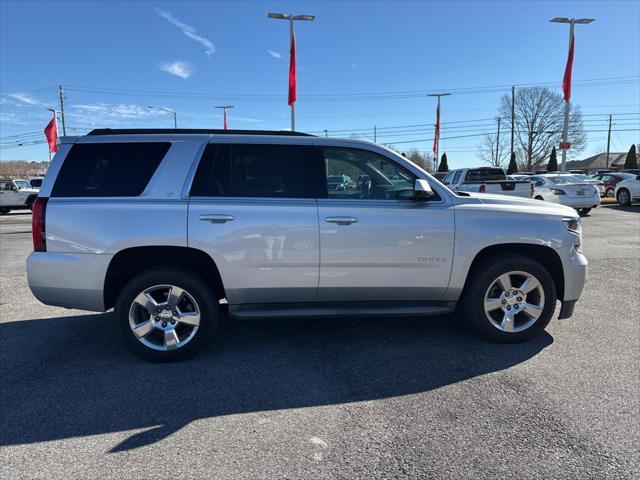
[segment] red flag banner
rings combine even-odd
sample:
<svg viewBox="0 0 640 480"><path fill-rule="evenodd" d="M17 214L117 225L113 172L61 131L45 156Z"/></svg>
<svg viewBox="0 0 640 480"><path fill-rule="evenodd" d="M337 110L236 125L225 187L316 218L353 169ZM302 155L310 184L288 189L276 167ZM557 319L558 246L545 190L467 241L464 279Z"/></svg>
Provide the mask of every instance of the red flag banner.
<svg viewBox="0 0 640 480"><path fill-rule="evenodd" d="M440 130L440 106L438 102L437 111L436 122L435 127L435 131L433 147L433 153L436 154L437 152L437 146L439 138Z"/></svg>
<svg viewBox="0 0 640 480"><path fill-rule="evenodd" d="M227 120L226 109L224 111L224 130L227 130L228 128L227 124Z"/></svg>
<svg viewBox="0 0 640 480"><path fill-rule="evenodd" d="M564 100L568 102L571 96L571 85L572 69L574 54L574 36L571 37L569 52L566 66L562 84L562 88L564 93Z"/></svg>
<svg viewBox="0 0 640 480"><path fill-rule="evenodd" d="M58 151L57 139L58 135L57 130L57 120L55 114L52 119L47 125L44 130L44 133L49 145L49 152L53 153Z"/></svg>
<svg viewBox="0 0 640 480"><path fill-rule="evenodd" d="M292 36L291 41L290 55L289 78L288 105L292 107L296 100L296 50L295 41L295 36Z"/></svg>

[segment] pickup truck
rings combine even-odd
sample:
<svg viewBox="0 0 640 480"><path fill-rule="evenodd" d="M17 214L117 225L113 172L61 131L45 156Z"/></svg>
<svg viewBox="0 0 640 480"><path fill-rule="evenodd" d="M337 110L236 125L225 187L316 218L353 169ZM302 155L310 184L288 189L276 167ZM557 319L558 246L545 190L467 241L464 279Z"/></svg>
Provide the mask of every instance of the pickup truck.
<svg viewBox="0 0 640 480"><path fill-rule="evenodd" d="M27 208L32 209L33 203L37 197L38 193L38 189L32 188L28 181L22 180L0 179L0 214L5 214L9 212L13 209L23 209Z"/></svg>
<svg viewBox="0 0 640 480"><path fill-rule="evenodd" d="M454 191L459 192L468 192L489 193L531 198L533 195L533 186L529 180L519 180L521 181L508 180L504 169L492 167L482 167L478 168L468 168L451 170L443 180L444 184Z"/></svg>

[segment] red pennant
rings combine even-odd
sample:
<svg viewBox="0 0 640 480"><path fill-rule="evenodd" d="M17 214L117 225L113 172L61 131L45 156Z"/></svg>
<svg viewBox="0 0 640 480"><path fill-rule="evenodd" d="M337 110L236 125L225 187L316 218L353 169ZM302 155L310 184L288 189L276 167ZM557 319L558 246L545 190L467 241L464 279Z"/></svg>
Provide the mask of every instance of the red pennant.
<svg viewBox="0 0 640 480"><path fill-rule="evenodd" d="M291 42L290 55L289 78L288 105L292 107L296 100L296 50L295 41L295 36L292 36Z"/></svg>
<svg viewBox="0 0 640 480"><path fill-rule="evenodd" d="M566 66L562 84L562 88L564 93L564 100L568 102L570 100L571 94L572 69L574 54L574 36L572 36L570 43L570 47Z"/></svg>
<svg viewBox="0 0 640 480"><path fill-rule="evenodd" d="M54 114L53 118L47 125L44 130L44 133L49 145L49 152L53 153L58 151L57 138L58 138L57 125L57 120L55 114Z"/></svg>
<svg viewBox="0 0 640 480"><path fill-rule="evenodd" d="M435 133L433 147L433 151L435 155L437 152L437 146L439 138L440 130L440 106L438 102L437 111L437 115L435 127Z"/></svg>

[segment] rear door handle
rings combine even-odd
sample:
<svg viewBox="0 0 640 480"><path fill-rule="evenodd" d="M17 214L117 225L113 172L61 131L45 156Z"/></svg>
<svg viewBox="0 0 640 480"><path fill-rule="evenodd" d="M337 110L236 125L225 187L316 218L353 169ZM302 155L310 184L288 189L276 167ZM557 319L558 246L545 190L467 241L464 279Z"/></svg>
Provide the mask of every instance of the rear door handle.
<svg viewBox="0 0 640 480"><path fill-rule="evenodd" d="M326 216L325 221L329 223L334 223L340 225L348 225L359 222L357 221L359 220L355 217L339 216L334 216L332 217L327 217Z"/></svg>
<svg viewBox="0 0 640 480"><path fill-rule="evenodd" d="M234 220L234 216L230 215L222 214L204 214L199 216L199 220L204 221L211 223L217 223L217 224L229 222Z"/></svg>

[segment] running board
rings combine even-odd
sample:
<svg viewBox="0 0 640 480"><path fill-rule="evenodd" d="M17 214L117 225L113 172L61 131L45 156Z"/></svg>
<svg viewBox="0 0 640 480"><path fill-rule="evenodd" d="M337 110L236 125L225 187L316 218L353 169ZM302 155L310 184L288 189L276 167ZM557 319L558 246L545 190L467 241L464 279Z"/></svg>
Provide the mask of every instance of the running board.
<svg viewBox="0 0 640 480"><path fill-rule="evenodd" d="M236 319L306 318L339 317L355 318L360 317L409 317L442 315L451 313L455 310L456 302L431 302L427 303L403 302L326 302L324 303L297 303L229 305L229 317Z"/></svg>

